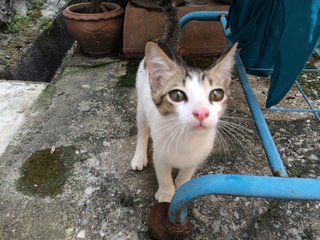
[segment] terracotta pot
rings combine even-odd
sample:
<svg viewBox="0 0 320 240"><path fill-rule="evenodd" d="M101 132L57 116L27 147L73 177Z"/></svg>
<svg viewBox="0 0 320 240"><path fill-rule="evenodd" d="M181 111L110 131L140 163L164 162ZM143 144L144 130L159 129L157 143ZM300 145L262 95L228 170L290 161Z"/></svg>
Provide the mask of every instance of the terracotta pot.
<svg viewBox="0 0 320 240"><path fill-rule="evenodd" d="M117 43L120 39L122 33L123 25L123 18L124 10L119 5L112 3L108 3L104 2L103 5L109 11L98 13L84 13L88 7L90 3L85 3L75 4L68 7L64 9L63 14L66 19L66 25L68 30L71 34L78 42L81 48L84 52L89 54L94 55L106 54L114 51Z"/></svg>

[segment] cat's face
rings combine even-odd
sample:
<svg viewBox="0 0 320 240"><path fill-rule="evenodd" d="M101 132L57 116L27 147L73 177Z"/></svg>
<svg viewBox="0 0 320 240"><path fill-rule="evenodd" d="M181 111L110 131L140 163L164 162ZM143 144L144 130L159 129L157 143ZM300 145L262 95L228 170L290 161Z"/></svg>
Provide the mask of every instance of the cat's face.
<svg viewBox="0 0 320 240"><path fill-rule="evenodd" d="M173 115L176 115L180 122L195 130L204 130L215 126L222 115L224 111L228 97L228 89L221 85L209 81L209 77L204 73L199 71L193 71L188 73L183 84L172 89L165 97L168 102L171 102L174 107Z"/></svg>
<svg viewBox="0 0 320 240"><path fill-rule="evenodd" d="M146 64L149 74L149 79L151 90L152 98L160 113L171 121L176 120L182 126L187 126L187 128L196 131L204 131L216 126L220 117L222 116L226 107L226 103L229 95L229 88L231 77L231 72L233 64L233 57L236 47L233 47L225 57L207 71L181 67L169 59L161 49L155 43L148 43L146 49Z"/></svg>

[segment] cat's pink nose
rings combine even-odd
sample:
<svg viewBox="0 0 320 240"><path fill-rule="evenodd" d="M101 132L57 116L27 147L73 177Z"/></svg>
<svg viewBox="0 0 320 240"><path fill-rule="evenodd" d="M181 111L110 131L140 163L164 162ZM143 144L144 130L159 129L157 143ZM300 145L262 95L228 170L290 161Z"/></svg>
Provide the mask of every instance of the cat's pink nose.
<svg viewBox="0 0 320 240"><path fill-rule="evenodd" d="M199 108L195 110L194 110L192 114L193 114L193 116L201 122L203 122L209 115L209 110L205 108Z"/></svg>

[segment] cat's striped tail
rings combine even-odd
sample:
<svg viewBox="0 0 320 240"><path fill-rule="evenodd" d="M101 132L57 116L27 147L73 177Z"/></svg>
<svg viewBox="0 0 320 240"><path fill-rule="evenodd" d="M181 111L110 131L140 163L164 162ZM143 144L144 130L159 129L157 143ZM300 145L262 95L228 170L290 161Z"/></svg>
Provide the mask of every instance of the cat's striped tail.
<svg viewBox="0 0 320 240"><path fill-rule="evenodd" d="M178 14L177 16L177 11L174 0L157 0L156 2L158 3L164 13L165 17L165 29L163 34L160 40L160 42L168 44L176 50L178 50L180 46L181 40L181 29L179 25ZM174 3L171 2L173 1Z"/></svg>

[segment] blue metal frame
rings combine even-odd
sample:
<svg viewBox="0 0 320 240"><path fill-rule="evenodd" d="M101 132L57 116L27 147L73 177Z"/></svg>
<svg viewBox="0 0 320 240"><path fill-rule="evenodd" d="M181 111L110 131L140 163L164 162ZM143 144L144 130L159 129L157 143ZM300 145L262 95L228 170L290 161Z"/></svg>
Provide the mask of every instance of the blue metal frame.
<svg viewBox="0 0 320 240"><path fill-rule="evenodd" d="M169 208L169 222L173 224L186 224L188 203L196 198L212 194L247 197L264 198L273 198L293 200L320 200L320 181L317 179L289 178L262 176L230 175L226 174L217 174L213 175L208 175L199 177L191 180L177 189Z"/></svg>
<svg viewBox="0 0 320 240"><path fill-rule="evenodd" d="M235 57L235 66L237 70L245 96L259 133L272 172L274 176L252 176L224 174L207 175L192 179L179 188L174 195L169 207L168 217L169 223L173 224L184 225L187 221L187 213L188 203L196 198L211 194L265 198L272 198L296 200L315 200L320 201L320 179L292 178L288 178L286 171L264 117L258 102L251 87L238 52ZM207 21L220 21L229 47L232 45L232 36L230 32L226 27L227 20L226 19L227 12L204 11L206 12L194 12L187 14L180 19L180 26L182 27L188 22L192 20Z"/></svg>

